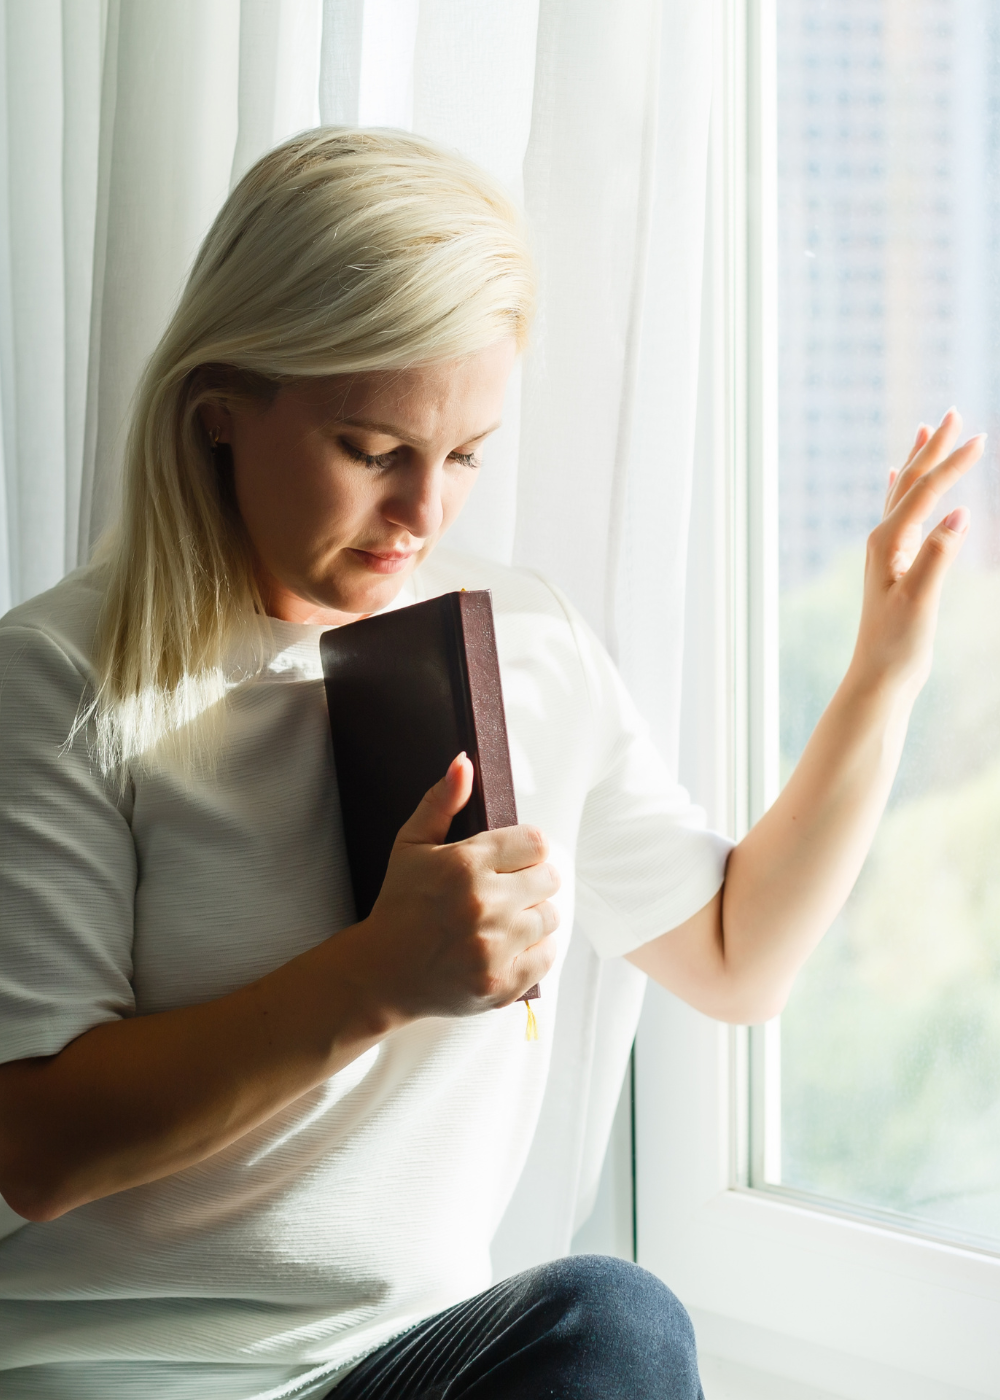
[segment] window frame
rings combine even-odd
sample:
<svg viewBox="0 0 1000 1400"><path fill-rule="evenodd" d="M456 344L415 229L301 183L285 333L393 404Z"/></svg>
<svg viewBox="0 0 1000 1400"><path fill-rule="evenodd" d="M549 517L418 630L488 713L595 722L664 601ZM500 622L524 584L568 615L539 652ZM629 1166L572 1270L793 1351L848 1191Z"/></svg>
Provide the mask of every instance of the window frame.
<svg viewBox="0 0 1000 1400"><path fill-rule="evenodd" d="M638 1261L663 1278L691 1309L704 1352L851 1400L1000 1400L1000 1256L827 1206L754 1188L775 1145L759 1094L751 1101L752 1063L759 1084L774 1064L774 1031L720 1026L651 985L637 1039L635 1067L636 1232ZM687 608L683 777L707 808L711 822L738 839L774 797L778 771L776 179L775 0L705 0L713 5L716 41L708 197L699 422Z"/></svg>

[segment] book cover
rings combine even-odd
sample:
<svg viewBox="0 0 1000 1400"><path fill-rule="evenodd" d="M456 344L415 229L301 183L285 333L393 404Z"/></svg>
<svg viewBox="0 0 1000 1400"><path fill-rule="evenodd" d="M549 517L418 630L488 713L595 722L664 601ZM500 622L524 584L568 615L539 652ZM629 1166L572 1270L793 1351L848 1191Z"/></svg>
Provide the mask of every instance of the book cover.
<svg viewBox="0 0 1000 1400"><path fill-rule="evenodd" d="M490 592L484 590L455 592L324 632L320 643L346 846L358 919L368 916L381 889L394 839L430 787L439 781L456 755L464 749L473 764L474 778L471 799L452 821L447 840L455 842L483 831L517 824ZM524 995L523 1001L539 996L537 985Z"/></svg>

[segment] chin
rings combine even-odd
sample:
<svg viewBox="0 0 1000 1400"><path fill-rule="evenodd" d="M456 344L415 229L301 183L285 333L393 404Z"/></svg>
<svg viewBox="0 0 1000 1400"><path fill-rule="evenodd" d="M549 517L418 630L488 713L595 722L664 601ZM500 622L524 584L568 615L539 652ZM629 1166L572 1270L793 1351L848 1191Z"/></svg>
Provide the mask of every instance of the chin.
<svg viewBox="0 0 1000 1400"><path fill-rule="evenodd" d="M364 579L352 579L345 585L322 590L328 600L325 606L350 614L365 615L383 608L395 598L413 573L412 567L398 574L383 576L374 576Z"/></svg>

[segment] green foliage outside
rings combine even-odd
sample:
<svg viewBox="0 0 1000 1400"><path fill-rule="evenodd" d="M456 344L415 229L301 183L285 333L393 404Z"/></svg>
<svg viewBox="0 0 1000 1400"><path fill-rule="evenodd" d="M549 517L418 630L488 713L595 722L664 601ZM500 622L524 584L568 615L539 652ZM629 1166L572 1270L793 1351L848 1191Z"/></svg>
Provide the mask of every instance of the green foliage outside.
<svg viewBox="0 0 1000 1400"><path fill-rule="evenodd" d="M932 676L917 706L899 777L869 860L845 911L801 975L782 1021L783 1183L836 1199L904 1212L961 1232L1000 1239L1000 573L956 570L946 589ZM782 765L789 771L849 662L859 610L863 559L851 553L815 582L783 597L781 624Z"/></svg>

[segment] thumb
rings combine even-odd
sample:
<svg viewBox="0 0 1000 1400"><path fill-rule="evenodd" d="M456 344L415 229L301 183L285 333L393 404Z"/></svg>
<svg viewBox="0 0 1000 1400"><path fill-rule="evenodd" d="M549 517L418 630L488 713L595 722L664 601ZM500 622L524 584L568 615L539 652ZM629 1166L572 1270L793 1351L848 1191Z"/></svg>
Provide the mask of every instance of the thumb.
<svg viewBox="0 0 1000 1400"><path fill-rule="evenodd" d="M925 539L907 574L908 590L919 592L940 587L944 575L961 548L968 531L970 519L968 510L962 506L952 511Z"/></svg>
<svg viewBox="0 0 1000 1400"><path fill-rule="evenodd" d="M446 839L452 819L466 804L471 796L474 769L466 753L462 752L452 762L443 778L427 792L414 813L399 831L398 841L408 844L442 844Z"/></svg>

